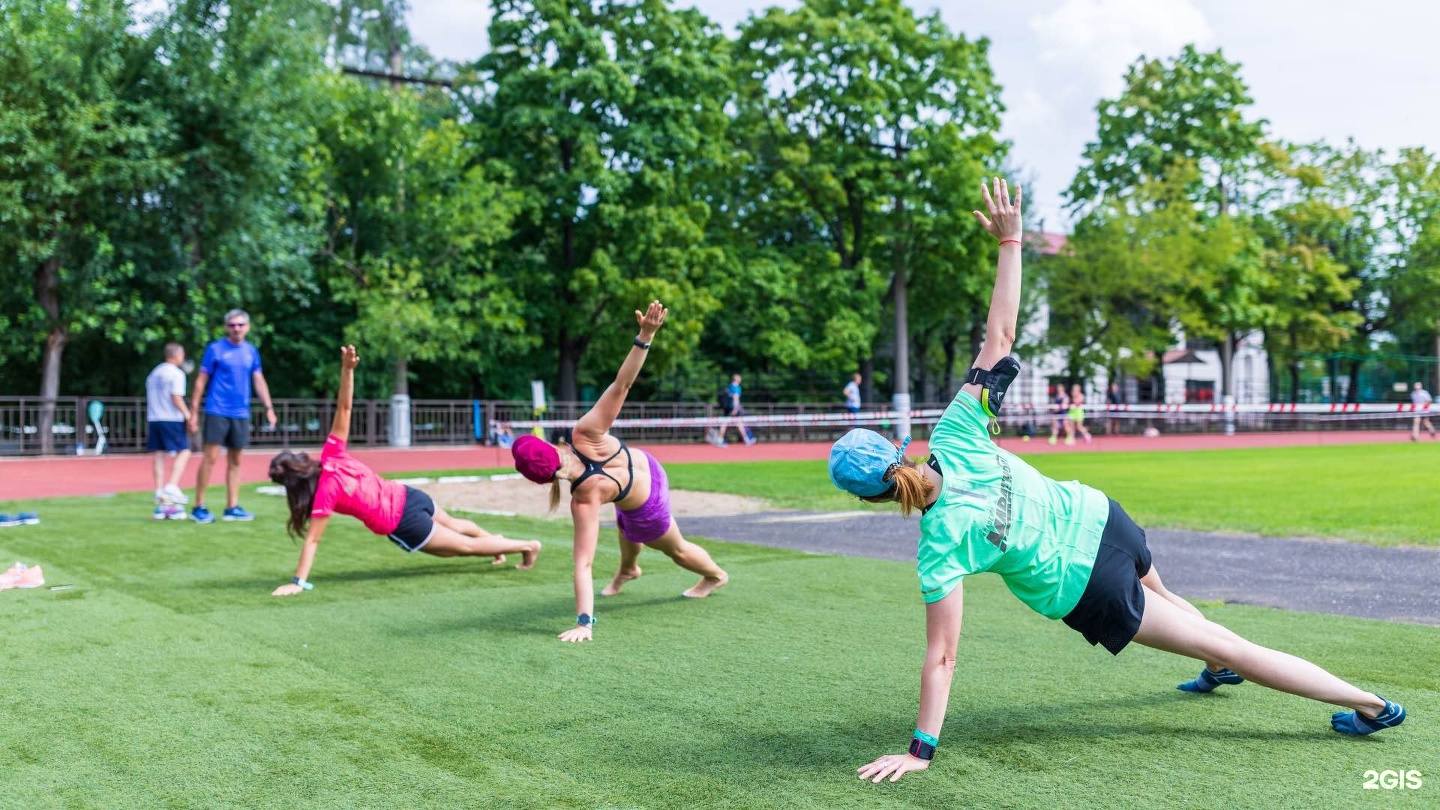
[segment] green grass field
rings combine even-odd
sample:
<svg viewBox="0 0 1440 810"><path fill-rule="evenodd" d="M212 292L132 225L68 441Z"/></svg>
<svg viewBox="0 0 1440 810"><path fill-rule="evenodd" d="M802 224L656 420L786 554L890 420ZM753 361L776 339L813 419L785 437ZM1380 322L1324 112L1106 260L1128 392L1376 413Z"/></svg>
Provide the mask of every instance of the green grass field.
<svg viewBox="0 0 1440 810"><path fill-rule="evenodd" d="M1141 525L1284 536L1334 537L1382 545L1440 545L1440 444L1378 444L1179 452L1041 454L1025 457L1043 473L1058 480L1079 480L1115 498ZM676 465L670 475L672 487L763 496L782 508L832 510L888 509L863 503L830 486L824 461Z"/></svg>
<svg viewBox="0 0 1440 810"><path fill-rule="evenodd" d="M0 530L0 560L44 564L48 584L74 583L75 590L0 591L9 645L0 667L8 709L0 719L1 807L574 807L578 808L1193 807L1434 807L1440 804L1440 632L1434 628L1222 605L1206 606L1211 616L1261 643L1295 652L1406 705L1412 716L1402 728L1365 739L1343 738L1328 729L1329 708L1248 685L1206 698L1179 693L1173 685L1194 675L1192 662L1134 646L1114 660L1060 624L1032 615L989 575L967 584L966 631L940 753L930 771L877 787L854 778L854 769L879 754L901 750L914 723L925 631L911 566L705 542L734 579L717 597L695 603L677 595L695 579L652 552L641 556L647 575L598 607L597 641L576 647L554 640L573 621L567 521L482 518L485 526L548 544L535 571L404 554L349 519L337 519L322 545L309 594L281 601L267 594L292 573L298 548L283 534L282 499L246 494L255 524L153 524L144 494L34 502L45 524ZM730 490L805 500L803 464L727 467ZM1419 790L1363 790L1366 770L1421 770ZM1177 496L1145 489L1138 472L1125 503L1141 514ZM675 486L719 479L713 470L675 465ZM597 559L597 577L609 577L618 555L608 531ZM1046 463L1096 466L1112 457L1076 455ZM1119 464L1107 470L1119 487L1127 475ZM1106 468L1073 472L1097 480ZM1308 526L1294 513L1281 526Z"/></svg>

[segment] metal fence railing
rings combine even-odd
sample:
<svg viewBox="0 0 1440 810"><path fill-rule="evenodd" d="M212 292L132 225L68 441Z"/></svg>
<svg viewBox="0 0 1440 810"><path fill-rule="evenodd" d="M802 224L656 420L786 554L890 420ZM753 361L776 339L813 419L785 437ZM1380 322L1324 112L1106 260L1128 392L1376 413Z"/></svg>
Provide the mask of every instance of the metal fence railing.
<svg viewBox="0 0 1440 810"><path fill-rule="evenodd" d="M99 434L86 417L92 400L104 404L99 426L106 440L106 453L144 452L147 436L145 400L137 397L67 397L55 399L48 410L40 398L0 396L0 455L70 454L94 449ZM1412 416L1398 413L1223 413L1137 411L1107 415L1098 407L1087 411L1088 428L1101 434L1112 417L1120 433L1140 433L1151 427L1165 433L1368 430L1409 431ZM589 403L552 403L544 414L536 414L530 402L485 400L414 400L410 403L411 445L445 445L496 442L499 434L524 432L524 424L536 420L572 422L588 409ZM636 402L625 404L622 421L658 420L659 424L619 425L612 431L625 441L639 443L698 443L706 440L708 431L725 425L729 441L739 441L734 421L723 416L717 405L695 402ZM277 427L270 429L260 408L252 409L252 445L260 448L319 447L327 434L334 414L334 401L318 399L276 399ZM834 441L851 427L843 420L810 421L804 417L837 413L836 403L747 403L744 419L772 417L775 422L753 427L762 442ZM387 400L357 400L352 415L350 443L355 446L383 446L389 443L392 404ZM1044 407L1021 405L1007 407L1000 421L1004 433L1048 435L1053 415ZM928 438L933 420L917 420L911 429L916 440ZM914 410L944 410L946 402L915 402ZM888 425L871 420L865 424L884 430ZM547 429L552 439L562 428ZM43 441L48 418L49 443Z"/></svg>

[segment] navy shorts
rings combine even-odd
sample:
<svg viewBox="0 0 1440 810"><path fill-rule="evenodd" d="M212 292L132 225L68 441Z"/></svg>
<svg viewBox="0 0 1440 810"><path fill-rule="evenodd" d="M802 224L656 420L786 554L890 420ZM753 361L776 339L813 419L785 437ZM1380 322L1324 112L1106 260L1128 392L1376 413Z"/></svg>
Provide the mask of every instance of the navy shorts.
<svg viewBox="0 0 1440 810"><path fill-rule="evenodd" d="M1118 503L1111 499L1109 503L1109 516L1087 586L1076 606L1063 620L1069 626L1078 631L1093 645L1100 645L1116 656L1132 640L1139 628L1144 608L1144 594L1140 578L1149 573L1152 561L1144 530L1133 521Z"/></svg>
<svg viewBox="0 0 1440 810"><path fill-rule="evenodd" d="M243 449L248 447L250 435L250 419L215 416L206 413L202 431L204 445L221 445L229 449Z"/></svg>
<svg viewBox="0 0 1440 810"><path fill-rule="evenodd" d="M190 449L189 441L185 423L169 421L149 421L148 428L147 449L151 451L162 451L174 454Z"/></svg>
<svg viewBox="0 0 1440 810"><path fill-rule="evenodd" d="M388 536L390 540L407 552L419 551L429 542L435 530L434 514L435 510L434 502L428 494L412 487L405 486L406 498L401 519L395 530Z"/></svg>

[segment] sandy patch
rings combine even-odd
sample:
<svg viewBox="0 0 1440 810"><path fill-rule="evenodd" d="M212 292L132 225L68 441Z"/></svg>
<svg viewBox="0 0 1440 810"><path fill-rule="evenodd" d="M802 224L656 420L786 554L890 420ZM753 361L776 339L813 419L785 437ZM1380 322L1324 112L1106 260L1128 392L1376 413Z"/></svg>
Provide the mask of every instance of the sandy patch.
<svg viewBox="0 0 1440 810"><path fill-rule="evenodd" d="M561 506L552 514L548 513L549 487L537 485L523 479L465 483L444 483L422 484L416 487L428 493L442 508L486 512L513 513L526 516L568 520L570 516L568 486L561 484ZM672 514L677 518L700 516L719 516L774 511L768 503L761 499L728 494L679 490L671 489ZM603 509L601 523L614 523L613 509Z"/></svg>

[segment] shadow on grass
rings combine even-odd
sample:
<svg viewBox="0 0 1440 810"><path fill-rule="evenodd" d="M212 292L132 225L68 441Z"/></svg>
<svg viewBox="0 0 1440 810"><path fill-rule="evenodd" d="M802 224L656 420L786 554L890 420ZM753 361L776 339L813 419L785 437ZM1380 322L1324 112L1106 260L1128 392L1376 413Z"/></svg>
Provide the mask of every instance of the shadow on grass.
<svg viewBox="0 0 1440 810"><path fill-rule="evenodd" d="M1256 742L1261 743L1306 743L1353 742L1336 734L1323 721L1286 730L1204 725L1169 719L1163 710L1191 697L1177 693L1141 695L1019 707L1002 712L979 712L968 715L965 722L948 722L943 747L977 760L1012 761L1017 755L1032 759L1034 751L1020 751L1027 746L1053 746L1062 758L1049 761L1049 767L1069 767L1085 758L1083 746L1093 745L1108 750L1096 758L1102 761L1114 756L1110 744L1117 739L1134 738L1124 745L1145 745L1148 740L1167 744ZM740 757L750 766L786 770L799 765L829 767L852 763L855 768L885 753L902 753L905 740L896 740L897 717L854 717L844 724L817 723L813 726L760 733L738 729L729 732L735 743L726 747L727 764ZM697 750L688 755L674 750L673 740L666 753L680 760L702 760L714 753ZM1146 709L1142 722L1125 720Z"/></svg>
<svg viewBox="0 0 1440 810"><path fill-rule="evenodd" d="M407 581L430 577L479 576L492 576L508 572L519 575L528 573L515 569L512 563L497 566L483 562L470 567L446 566L439 565L396 569L381 569L329 572L323 573L323 580L328 583L357 583L373 581ZM193 587L197 590L239 591L260 588L274 588L278 581L281 585L288 578L275 575L244 579L219 579L199 581Z"/></svg>

